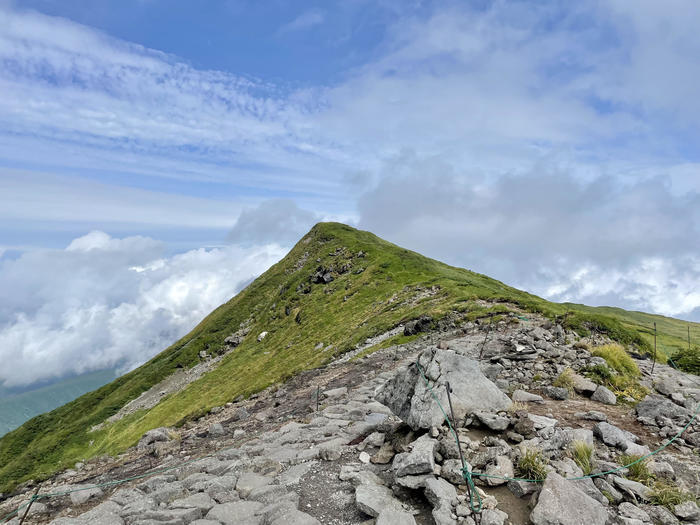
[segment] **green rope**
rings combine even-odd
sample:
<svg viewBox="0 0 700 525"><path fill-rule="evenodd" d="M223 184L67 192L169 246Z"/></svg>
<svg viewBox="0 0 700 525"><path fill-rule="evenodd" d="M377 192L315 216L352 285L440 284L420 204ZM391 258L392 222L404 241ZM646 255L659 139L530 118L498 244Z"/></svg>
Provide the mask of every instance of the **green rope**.
<svg viewBox="0 0 700 525"><path fill-rule="evenodd" d="M476 514L481 513L483 506L482 500L472 479L472 474L467 467L462 467L462 475L469 487L470 500L469 505L471 510ZM457 447L459 448L460 444L455 430L452 425L450 420L424 374L422 369L417 361L415 364L424 380L428 389L438 405L444 417L448 424L450 430L454 436ZM478 503L477 507L474 505L474 495L475 493Z"/></svg>
<svg viewBox="0 0 700 525"><path fill-rule="evenodd" d="M700 403L698 403L695 413L684 427L666 443L659 448L649 453L626 465L614 469L599 473L570 478L565 478L570 481L588 479L598 477L614 473L630 467L662 451L677 439L692 423L697 417L700 410ZM546 481L542 479L512 478L473 472L469 475L469 482L473 484L470 477L475 476L480 478L501 479L499 480L529 482L540 483ZM428 388L443 414L443 415L456 439L456 434L438 398L435 394L418 362L415 362L416 365Z"/></svg>

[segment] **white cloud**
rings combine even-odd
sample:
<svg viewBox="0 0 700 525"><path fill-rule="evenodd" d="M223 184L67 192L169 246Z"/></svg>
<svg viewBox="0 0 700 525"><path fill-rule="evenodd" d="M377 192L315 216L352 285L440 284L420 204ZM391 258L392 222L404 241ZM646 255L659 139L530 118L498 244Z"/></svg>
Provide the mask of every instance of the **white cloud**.
<svg viewBox="0 0 700 525"><path fill-rule="evenodd" d="M281 27L279 31L280 34L306 30L323 23L325 19L325 15L321 10L315 9L311 9L301 14L288 23Z"/></svg>
<svg viewBox="0 0 700 525"><path fill-rule="evenodd" d="M667 179L661 177L623 182L606 175L584 182L560 171L556 165L541 164L532 174L484 178L458 169L440 158L424 158L406 154L387 164L377 184L361 197L359 227L373 231L397 243L426 254L497 278L505 282L560 301L582 301L649 310L663 314L690 316L700 305L700 254L693 240L700 238L700 192L690 192L679 196L672 193Z"/></svg>
<svg viewBox="0 0 700 525"><path fill-rule="evenodd" d="M228 240L234 243L248 243L273 242L292 245L300 239L321 217L309 211L299 208L294 201L287 199L274 199L268 201L264 201L254 208L247 209L242 212L228 236Z"/></svg>
<svg viewBox="0 0 700 525"><path fill-rule="evenodd" d="M113 238L103 232L96 231L74 240L63 250L39 250L26 253L14 260L0 259L0 362L0 384L15 386L117 366L125 371L141 364L191 329L212 310L233 296L252 279L282 257L286 250L274 244L244 248L234 246L212 249L199 249L168 257L163 255L164 244L152 239L141 237Z"/></svg>

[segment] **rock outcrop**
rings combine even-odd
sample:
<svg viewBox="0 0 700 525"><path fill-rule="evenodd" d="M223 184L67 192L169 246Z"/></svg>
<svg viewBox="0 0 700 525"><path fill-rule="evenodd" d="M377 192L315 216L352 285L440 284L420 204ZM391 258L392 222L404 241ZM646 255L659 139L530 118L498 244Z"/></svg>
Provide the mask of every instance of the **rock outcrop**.
<svg viewBox="0 0 700 525"><path fill-rule="evenodd" d="M494 412L506 410L512 405L512 401L491 381L481 372L478 362L450 350L429 349L421 354L417 361L431 385L445 384L449 383L452 389L452 402L455 418L459 421L463 421L465 417L477 411ZM414 429L426 429L443 424L444 416L417 367L413 364L403 368L377 392L376 399L387 406L399 417ZM443 387L432 390L444 408L448 406L447 396Z"/></svg>

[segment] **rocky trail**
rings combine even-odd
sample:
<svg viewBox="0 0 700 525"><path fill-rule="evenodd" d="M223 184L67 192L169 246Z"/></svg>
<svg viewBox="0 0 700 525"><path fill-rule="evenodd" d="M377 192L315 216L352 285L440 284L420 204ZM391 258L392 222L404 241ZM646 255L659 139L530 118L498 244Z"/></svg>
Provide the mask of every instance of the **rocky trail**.
<svg viewBox="0 0 700 525"><path fill-rule="evenodd" d="M591 354L588 348L605 340L581 339L537 316L526 319L511 315L494 325L458 321L407 344L384 349L352 362L345 358L323 368L299 374L280 386L212 410L210 414L179 429L156 429L145 434L138 446L117 458L95 458L41 485L41 494L75 491L35 502L25 523L68 525L162 525L166 524L227 525L466 524L497 525L612 524L631 525L700 523L700 512L694 499L665 506L655 505L652 484L633 481L630 469L619 469L622 455L646 455L673 437L689 422L700 400L698 379L657 363L652 378L650 361L637 359L642 383L652 392L637 404L575 373L571 389L551 385L568 369L579 372L591 366L605 366L604 360ZM697 498L700 494L700 424L695 420L677 440L647 461L649 474ZM484 507L477 517L470 510L458 449L433 395L447 408L446 382L452 387L452 399L462 451ZM592 448L590 473L614 472L588 479L567 480L585 475L572 450L581 442ZM524 457L536 457L547 480L542 483L506 480L523 476ZM27 502L36 488L30 483L2 503L2 515ZM162 469L170 470L115 486L74 490Z"/></svg>

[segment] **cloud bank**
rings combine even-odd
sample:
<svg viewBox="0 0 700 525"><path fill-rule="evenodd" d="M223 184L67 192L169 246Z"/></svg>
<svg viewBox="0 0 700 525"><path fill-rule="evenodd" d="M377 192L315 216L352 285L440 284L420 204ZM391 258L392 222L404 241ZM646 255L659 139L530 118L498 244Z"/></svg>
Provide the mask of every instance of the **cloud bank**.
<svg viewBox="0 0 700 525"><path fill-rule="evenodd" d="M245 248L235 246L194 250L171 256L164 255L164 245L154 239L143 237L114 238L101 231L94 231L73 241L63 250L39 250L28 252L15 259L0 259L0 378L0 383L10 387L113 367L126 371L139 365L162 350L192 328L213 309L233 296L262 271L281 258L286 250L275 244Z"/></svg>
<svg viewBox="0 0 700 525"><path fill-rule="evenodd" d="M690 192L679 196L672 193L669 178L660 177L624 182L610 176L601 176L591 180L579 180L561 171L543 171L523 175L488 178L462 172L438 159L404 155L385 166L386 174L359 199L360 227L376 232L395 242L446 261L484 273L556 301L576 301L599 305L616 305L671 315L692 316L700 305L700 255L695 241L700 237L700 192Z"/></svg>

